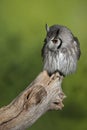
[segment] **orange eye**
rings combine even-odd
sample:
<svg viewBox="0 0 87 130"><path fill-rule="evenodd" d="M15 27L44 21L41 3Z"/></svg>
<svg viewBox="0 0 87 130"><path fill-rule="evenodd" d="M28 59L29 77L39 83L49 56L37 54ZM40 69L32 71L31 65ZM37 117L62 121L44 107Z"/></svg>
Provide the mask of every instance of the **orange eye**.
<svg viewBox="0 0 87 130"><path fill-rule="evenodd" d="M55 45L56 44L58 40L57 39L53 39L52 41Z"/></svg>

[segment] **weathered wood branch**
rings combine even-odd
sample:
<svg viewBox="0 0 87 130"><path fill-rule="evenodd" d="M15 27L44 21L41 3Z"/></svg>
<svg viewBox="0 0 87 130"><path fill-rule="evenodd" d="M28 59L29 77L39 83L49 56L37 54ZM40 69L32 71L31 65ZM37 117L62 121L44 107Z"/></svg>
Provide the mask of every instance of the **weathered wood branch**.
<svg viewBox="0 0 87 130"><path fill-rule="evenodd" d="M26 89L17 97L8 105L0 109L0 130L24 130L28 127L29 127L42 115L47 111L51 109L56 109L54 110L62 109L63 105L64 106L62 102L65 96L63 92L62 91L61 85L63 78L63 77L58 74L59 73L53 74L50 78L48 75L46 71L42 72L39 75Z"/></svg>

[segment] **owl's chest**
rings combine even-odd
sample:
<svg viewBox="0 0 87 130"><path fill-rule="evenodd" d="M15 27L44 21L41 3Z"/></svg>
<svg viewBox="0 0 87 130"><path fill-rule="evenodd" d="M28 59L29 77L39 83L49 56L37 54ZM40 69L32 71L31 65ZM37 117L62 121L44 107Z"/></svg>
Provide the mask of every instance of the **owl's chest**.
<svg viewBox="0 0 87 130"><path fill-rule="evenodd" d="M52 52L49 51L49 52L46 58L47 60L45 61L49 62L49 66L51 64L52 66L52 64L56 66L58 66L65 63L66 61L66 54L63 53L59 51L60 52L54 52L56 53Z"/></svg>
<svg viewBox="0 0 87 130"><path fill-rule="evenodd" d="M58 70L64 74L65 75L70 74L68 73L73 73L76 69L76 65L77 61L75 53L71 53L73 52L70 50L66 50L68 51L62 51L54 52L50 51L45 55L44 64L44 69L48 71L50 73L52 73L56 71L57 70Z"/></svg>

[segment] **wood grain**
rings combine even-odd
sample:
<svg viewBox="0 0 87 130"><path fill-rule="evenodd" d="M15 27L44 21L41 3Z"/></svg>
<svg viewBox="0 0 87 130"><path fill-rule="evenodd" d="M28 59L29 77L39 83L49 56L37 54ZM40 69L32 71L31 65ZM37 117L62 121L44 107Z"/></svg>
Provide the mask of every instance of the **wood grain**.
<svg viewBox="0 0 87 130"><path fill-rule="evenodd" d="M1 108L0 111L0 130L24 130L29 127L42 115L47 111L53 109L57 110L62 109L63 105L64 106L62 102L65 97L64 93L62 91L61 85L63 78L63 77L58 74L59 73L53 74L50 78L46 71L42 71L31 84L13 100L10 104L6 106Z"/></svg>

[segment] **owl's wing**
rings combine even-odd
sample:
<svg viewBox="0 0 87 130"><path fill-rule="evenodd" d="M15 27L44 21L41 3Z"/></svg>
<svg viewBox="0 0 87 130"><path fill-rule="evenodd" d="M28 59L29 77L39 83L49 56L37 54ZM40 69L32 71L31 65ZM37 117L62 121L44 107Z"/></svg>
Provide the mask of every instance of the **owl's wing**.
<svg viewBox="0 0 87 130"><path fill-rule="evenodd" d="M77 48L77 55L78 61L81 55L80 44L80 43L77 37L74 37L74 42L76 42Z"/></svg>
<svg viewBox="0 0 87 130"><path fill-rule="evenodd" d="M45 56L45 52L46 42L46 38L44 41L44 44L41 51L41 55L43 58L43 60Z"/></svg>

